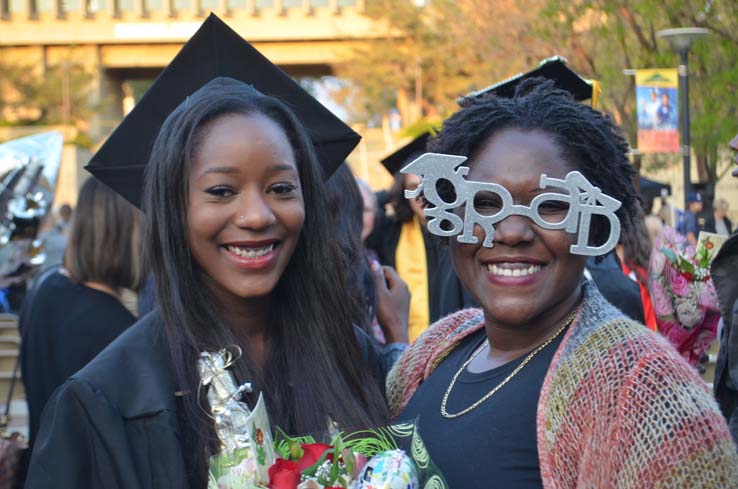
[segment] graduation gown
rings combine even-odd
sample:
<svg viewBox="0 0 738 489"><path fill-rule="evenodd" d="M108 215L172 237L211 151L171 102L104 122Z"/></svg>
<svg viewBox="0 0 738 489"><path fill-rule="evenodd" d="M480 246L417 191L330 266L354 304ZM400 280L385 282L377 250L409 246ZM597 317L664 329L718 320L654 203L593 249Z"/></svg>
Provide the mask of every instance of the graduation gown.
<svg viewBox="0 0 738 489"><path fill-rule="evenodd" d="M182 440L190 438L190 433L183 433L179 420L177 399L174 394L177 389L158 311L154 311L137 322L85 367L70 378L56 391L46 407L32 456L25 488L30 489L53 488L62 489L82 489L91 488L120 489L189 488ZM357 330L357 338L365 360L372 368L372 374L383 390L387 367L364 333Z"/></svg>
<svg viewBox="0 0 738 489"><path fill-rule="evenodd" d="M442 244L441 239L431 235L423 228L423 236L425 245L428 277L429 296L429 318L431 324L445 316L462 309L477 306L470 294L463 288L456 275L451 262L448 247ZM378 259L382 264L396 268L395 256L403 224L383 212L379 212L372 232L367 241L367 246L377 253Z"/></svg>

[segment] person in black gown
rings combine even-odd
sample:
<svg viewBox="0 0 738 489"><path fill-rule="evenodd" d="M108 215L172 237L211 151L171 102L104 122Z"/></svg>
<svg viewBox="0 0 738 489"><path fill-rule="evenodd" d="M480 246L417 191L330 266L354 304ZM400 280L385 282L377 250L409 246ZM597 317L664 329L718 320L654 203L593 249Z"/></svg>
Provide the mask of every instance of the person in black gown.
<svg viewBox="0 0 738 489"><path fill-rule="evenodd" d="M41 275L24 301L20 316L20 328L22 333L21 354L21 369L29 412L29 447L33 447L39 427L42 412L53 392L70 376L83 367L137 319L122 303L121 293L124 289L137 290L141 282L139 240L139 210L96 179L90 178L83 184L79 194L77 208L72 221L63 267L49 270Z"/></svg>

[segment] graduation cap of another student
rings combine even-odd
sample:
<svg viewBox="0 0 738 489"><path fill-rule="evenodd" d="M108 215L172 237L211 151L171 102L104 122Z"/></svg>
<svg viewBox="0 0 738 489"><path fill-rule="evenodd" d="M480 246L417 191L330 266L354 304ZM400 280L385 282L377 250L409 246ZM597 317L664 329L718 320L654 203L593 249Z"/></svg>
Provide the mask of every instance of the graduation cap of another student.
<svg viewBox="0 0 738 489"><path fill-rule="evenodd" d="M139 206L143 184L143 174L154 142L163 123L170 113L196 91L216 77L229 77L250 85L262 93L279 99L294 111L308 133L314 145L326 178L340 165L359 142L360 136L340 120L285 73L266 58L215 15L211 13L199 29L158 77L133 110L128 114L86 166L89 171L132 203Z"/></svg>
<svg viewBox="0 0 738 489"><path fill-rule="evenodd" d="M462 106L474 99L491 93L499 97L512 98L517 87L523 80L536 77L543 77L554 81L556 87L570 92L578 102L592 98L595 107L599 89L596 83L586 80L568 66L565 57L555 56L541 62L537 68L526 73L521 73L480 90L468 94L458 99L457 103Z"/></svg>
<svg viewBox="0 0 738 489"><path fill-rule="evenodd" d="M426 145L431 135L428 130L422 134L403 146L381 160L382 165L386 168L388 172L394 176L408 163L425 152Z"/></svg>

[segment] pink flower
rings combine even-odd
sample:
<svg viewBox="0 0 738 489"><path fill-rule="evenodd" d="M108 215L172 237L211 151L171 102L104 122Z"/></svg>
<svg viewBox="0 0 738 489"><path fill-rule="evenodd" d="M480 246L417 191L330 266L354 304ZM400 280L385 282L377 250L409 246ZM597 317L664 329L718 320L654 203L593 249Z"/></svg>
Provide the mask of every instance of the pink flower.
<svg viewBox="0 0 738 489"><path fill-rule="evenodd" d="M686 241L685 237L677 232L673 227L665 226L660 236L658 245L659 247L667 245L671 245L670 247L676 249L680 248L682 244Z"/></svg>
<svg viewBox="0 0 738 489"><path fill-rule="evenodd" d="M719 304L717 294L713 283L711 280L707 280L702 282L699 290L699 303L709 311L719 311Z"/></svg>
<svg viewBox="0 0 738 489"><path fill-rule="evenodd" d="M655 313L659 316L668 316L673 314L672 302L663 286L657 281L651 281L649 287L654 307Z"/></svg>
<svg viewBox="0 0 738 489"><path fill-rule="evenodd" d="M667 272L670 287L675 294L681 297L688 297L690 290L690 282L685 278L683 274L678 273L675 269L669 268Z"/></svg>
<svg viewBox="0 0 738 489"><path fill-rule="evenodd" d="M708 313L700 323L690 330L684 329L684 327L675 321L671 320L657 320L659 330L688 362L693 365L697 364L702 355L716 339L717 325L720 315L716 313Z"/></svg>

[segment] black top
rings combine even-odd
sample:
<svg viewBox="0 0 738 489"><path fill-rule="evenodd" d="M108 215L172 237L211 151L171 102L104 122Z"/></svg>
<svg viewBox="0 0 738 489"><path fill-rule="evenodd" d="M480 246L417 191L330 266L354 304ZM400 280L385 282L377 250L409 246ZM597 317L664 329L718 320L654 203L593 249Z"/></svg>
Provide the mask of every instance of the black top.
<svg viewBox="0 0 738 489"><path fill-rule="evenodd" d="M711 274L720 302L720 312L724 323L720 340L720 346L716 364L713 387L715 396L723 413L726 417L733 440L738 444L738 234L734 234L723 244L711 265Z"/></svg>
<svg viewBox="0 0 738 489"><path fill-rule="evenodd" d="M485 330L481 329L463 340L435 370L428 380L421 384L399 418L411 420L417 417L421 434L431 457L441 470L451 489L542 488L536 438L536 411L541 388L548 368L564 333L531 359L527 365L493 396L468 413L453 419L442 418L440 411L442 399L454 375L462 365L482 343L486 336ZM474 374L465 369L458 378L449 396L446 408L449 413L457 413L472 405L505 379L528 355L486 372Z"/></svg>
<svg viewBox="0 0 738 489"><path fill-rule="evenodd" d="M54 393L44 414L26 482L26 489L54 488L61 489L115 489L194 488L188 479L182 440L192 436L179 422L175 380L159 314L156 310L142 318ZM357 329L357 339L366 364L371 365L374 379L383 386L387 368L364 333Z"/></svg>
<svg viewBox="0 0 738 489"><path fill-rule="evenodd" d="M53 392L70 376L83 367L137 319L114 296L74 282L61 273L53 272L39 283L33 293L27 297L21 316L22 343L21 352L21 370L26 392L29 412L29 425L30 443L34 441L38 430L42 411Z"/></svg>

